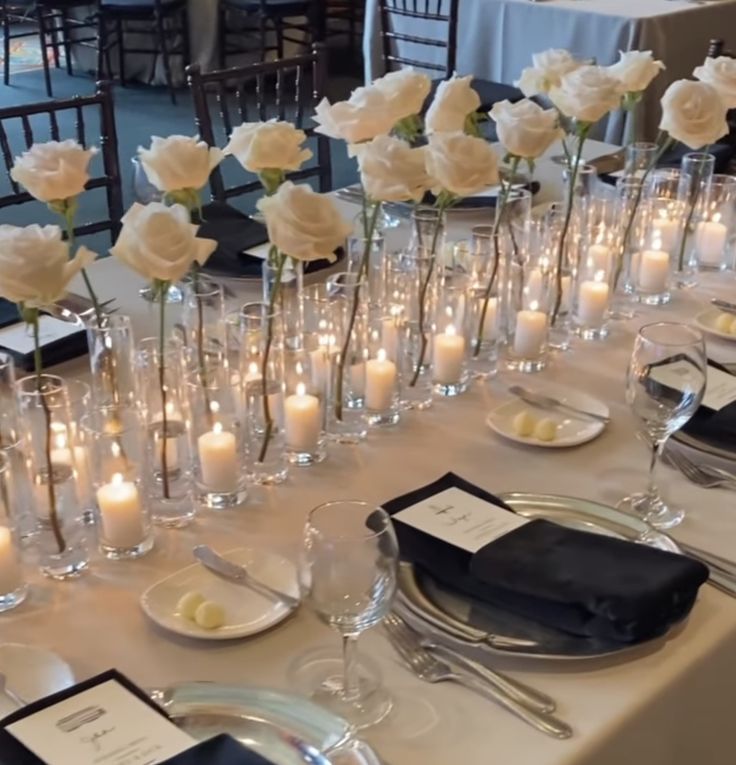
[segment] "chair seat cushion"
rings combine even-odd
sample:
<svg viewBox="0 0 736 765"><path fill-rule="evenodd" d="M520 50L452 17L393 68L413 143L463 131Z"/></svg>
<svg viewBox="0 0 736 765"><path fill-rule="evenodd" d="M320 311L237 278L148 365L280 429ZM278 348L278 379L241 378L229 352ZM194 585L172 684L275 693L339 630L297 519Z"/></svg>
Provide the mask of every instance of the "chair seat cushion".
<svg viewBox="0 0 736 765"><path fill-rule="evenodd" d="M306 15L310 12L312 4L307 0L266 0L266 13L269 14L282 16L299 15ZM261 4L260 0L223 0L223 6L231 8L235 8L250 13L259 13L261 10Z"/></svg>

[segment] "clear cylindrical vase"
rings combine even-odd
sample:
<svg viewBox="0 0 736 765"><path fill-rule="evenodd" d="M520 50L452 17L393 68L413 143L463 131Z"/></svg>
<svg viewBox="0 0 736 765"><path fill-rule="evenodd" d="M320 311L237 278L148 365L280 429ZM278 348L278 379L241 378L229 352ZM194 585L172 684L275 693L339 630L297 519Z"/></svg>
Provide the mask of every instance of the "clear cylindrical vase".
<svg viewBox="0 0 736 765"><path fill-rule="evenodd" d="M25 600L28 590L22 565L19 533L14 522L17 515L13 505L24 499L15 494L10 461L6 453L0 450L0 612L8 611L18 606Z"/></svg>

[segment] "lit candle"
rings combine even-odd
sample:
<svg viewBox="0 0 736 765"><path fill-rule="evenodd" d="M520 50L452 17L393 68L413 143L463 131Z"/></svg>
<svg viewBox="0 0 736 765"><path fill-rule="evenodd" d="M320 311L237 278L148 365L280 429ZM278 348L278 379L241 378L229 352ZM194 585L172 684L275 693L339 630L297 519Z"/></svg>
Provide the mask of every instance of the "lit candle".
<svg viewBox="0 0 736 765"><path fill-rule="evenodd" d="M238 476L238 462L237 443L235 434L224 430L221 422L215 422L211 431L205 433L199 436L197 443L202 482L210 491L219 492L231 492L237 490Z"/></svg>
<svg viewBox="0 0 736 765"><path fill-rule="evenodd" d="M663 293L667 288L670 259L669 253L661 249L661 242L655 242L655 249L645 250L640 253L638 265L638 284L640 289L652 293Z"/></svg>
<svg viewBox="0 0 736 765"><path fill-rule="evenodd" d="M535 358L539 356L545 343L547 332L547 315L538 310L538 303L533 301L528 310L517 311L514 341L514 353L518 356L524 358Z"/></svg>
<svg viewBox="0 0 736 765"><path fill-rule="evenodd" d="M295 452L306 453L312 453L317 450L321 428L321 407L318 397L306 393L306 386L302 383L297 383L296 392L285 399L285 434L287 447Z"/></svg>
<svg viewBox="0 0 736 765"><path fill-rule="evenodd" d="M366 380L365 405L368 410L380 412L389 409L392 405L397 376L397 368L395 363L387 359L387 354L384 349L380 349L377 354L377 358L366 361Z"/></svg>
<svg viewBox="0 0 736 765"><path fill-rule="evenodd" d="M594 272L601 270L605 272L609 272L611 257L611 248L604 244L597 242L589 246L587 253L589 264Z"/></svg>
<svg viewBox="0 0 736 765"><path fill-rule="evenodd" d="M665 217L658 217L653 220L653 228L655 236L661 241L661 248L666 251L671 253L675 251L679 235L680 224L676 221ZM664 216L664 211L661 211L661 215Z"/></svg>
<svg viewBox="0 0 736 765"><path fill-rule="evenodd" d="M165 434L163 431L163 414L159 415L160 419L156 423L157 427L154 438L156 442L156 452L160 467L163 469L164 448L165 449L166 465L168 472L172 472L178 468L178 435L183 429L183 421L180 414L175 408L173 402L170 401L166 403L166 417L167 429Z"/></svg>
<svg viewBox="0 0 736 765"><path fill-rule="evenodd" d="M594 280L583 281L580 285L578 299L578 318L581 324L588 327L599 327L603 322L608 305L609 293L609 285L604 281L605 275L603 270L595 272Z"/></svg>
<svg viewBox="0 0 736 765"><path fill-rule="evenodd" d="M0 527L0 595L6 595L20 588L23 582L19 558L15 547L10 529L4 527Z"/></svg>
<svg viewBox="0 0 736 765"><path fill-rule="evenodd" d="M720 222L720 214L716 213L711 221L704 221L697 224L695 231L695 247L700 263L707 266L720 266L722 262L727 235L727 227Z"/></svg>
<svg viewBox="0 0 736 765"><path fill-rule="evenodd" d="M462 375L462 370L465 351L465 339L456 333L455 325L449 324L444 333L435 334L433 348L433 375L434 381L442 385L452 385L458 383Z"/></svg>
<svg viewBox="0 0 736 765"><path fill-rule="evenodd" d="M97 501L100 512L101 524L101 537L104 542L112 547L125 548L134 547L142 542L144 538L143 512L139 492L134 482L124 480L123 474L115 473L110 482L101 486L97 491Z"/></svg>

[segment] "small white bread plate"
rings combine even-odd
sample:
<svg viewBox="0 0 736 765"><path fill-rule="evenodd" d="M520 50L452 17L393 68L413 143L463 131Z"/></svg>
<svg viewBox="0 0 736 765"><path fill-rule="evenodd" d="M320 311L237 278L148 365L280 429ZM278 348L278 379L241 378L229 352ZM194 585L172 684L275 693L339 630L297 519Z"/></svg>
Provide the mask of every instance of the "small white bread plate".
<svg viewBox="0 0 736 765"><path fill-rule="evenodd" d="M197 562L155 583L142 594L140 602L145 613L161 627L184 636L207 640L223 640L247 637L271 628L289 616L294 610L285 604L274 601L242 585L221 579ZM286 594L299 597L295 565L279 553L253 548L241 548L222 554L229 561L245 566L253 577ZM182 596L191 590L201 593L205 599L220 603L225 611L225 625L216 629L205 629L177 613L177 603Z"/></svg>
<svg viewBox="0 0 736 765"><path fill-rule="evenodd" d="M563 410L547 410L532 406L515 397L510 397L489 413L486 420L487 425L496 433L512 441L527 445L546 448L562 448L576 446L592 440L601 434L605 427L604 423L583 416L577 417ZM542 386L526 386L534 393L552 397L570 406L604 416L609 416L609 409L602 401L585 393L557 385L546 384ZM551 441L543 441L531 436L520 436L514 430L514 418L525 409L538 420L546 418L552 419L558 426L556 438Z"/></svg>
<svg viewBox="0 0 736 765"><path fill-rule="evenodd" d="M709 334L731 342L736 341L736 334L732 334L724 332L716 327L716 323L722 313L717 307L711 307L697 314L694 319L695 323L700 329ZM736 323L736 315L732 317Z"/></svg>

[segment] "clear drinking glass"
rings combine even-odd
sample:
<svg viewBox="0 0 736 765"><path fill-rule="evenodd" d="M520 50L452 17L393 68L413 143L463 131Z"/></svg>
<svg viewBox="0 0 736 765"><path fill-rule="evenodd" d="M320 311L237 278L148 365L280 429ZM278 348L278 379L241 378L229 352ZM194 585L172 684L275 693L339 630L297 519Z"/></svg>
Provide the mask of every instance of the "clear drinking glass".
<svg viewBox="0 0 736 765"><path fill-rule="evenodd" d="M307 521L299 575L302 594L320 620L340 633L343 646L342 665L338 656L314 666L311 681L311 692L314 700L348 720L357 728L365 728L383 719L391 709L391 699L356 653L357 640L362 632L379 624L390 610L395 593L398 558L398 545L390 518L382 509L362 501L336 501L322 504L311 511Z"/></svg>
<svg viewBox="0 0 736 765"><path fill-rule="evenodd" d="M648 487L646 491L628 496L619 503L619 507L635 512L655 528L666 529L679 524L685 515L682 509L669 506L661 496L655 480L655 467L669 437L690 419L699 407L705 390L707 362L703 335L691 326L673 322L661 322L644 325L638 332L626 377L626 398L641 427L641 432L651 448L651 456Z"/></svg>

